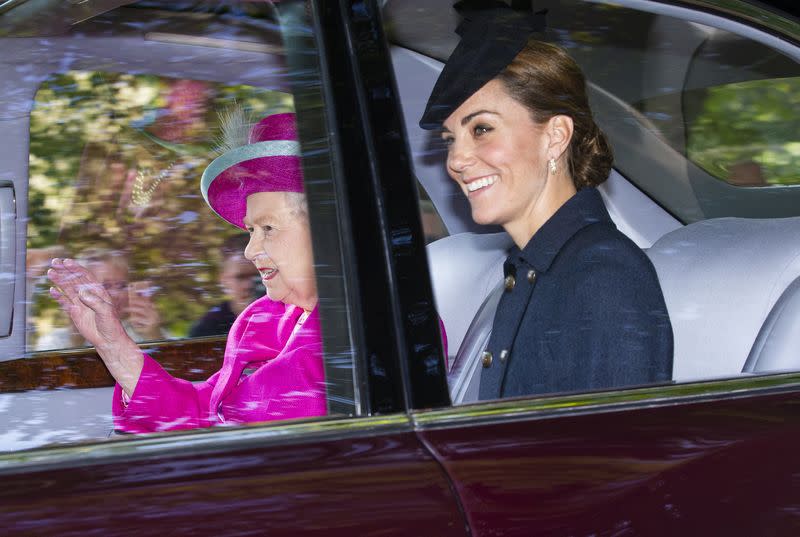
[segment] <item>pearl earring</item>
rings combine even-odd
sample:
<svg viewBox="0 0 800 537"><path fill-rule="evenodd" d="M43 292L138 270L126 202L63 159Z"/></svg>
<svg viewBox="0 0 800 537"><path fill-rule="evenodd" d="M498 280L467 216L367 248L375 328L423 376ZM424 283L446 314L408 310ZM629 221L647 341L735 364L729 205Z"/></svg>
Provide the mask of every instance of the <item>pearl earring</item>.
<svg viewBox="0 0 800 537"><path fill-rule="evenodd" d="M549 172L554 175L557 171L557 167L556 162L554 158L550 158L548 162Z"/></svg>

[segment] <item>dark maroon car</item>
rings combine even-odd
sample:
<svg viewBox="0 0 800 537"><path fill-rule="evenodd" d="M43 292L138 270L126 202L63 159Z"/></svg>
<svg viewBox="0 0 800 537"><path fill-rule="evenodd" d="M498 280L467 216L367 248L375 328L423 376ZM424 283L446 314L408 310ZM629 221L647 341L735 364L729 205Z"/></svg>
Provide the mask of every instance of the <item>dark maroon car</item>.
<svg viewBox="0 0 800 537"><path fill-rule="evenodd" d="M645 251L658 271L675 334L673 382L608 391L478 402L477 389L497 300L509 236L472 223L467 202L445 173L442 141L417 125L434 80L457 41L458 16L449 0L291 1L10 1L0 2L0 512L0 535L68 535L629 536L692 535L797 536L800 529L800 158L800 22L782 10L737 0L537 0L534 7L548 9L546 39L565 47L586 72L593 112L615 149L614 169L599 190L617 227ZM221 280L224 244L233 231L207 210L198 189L200 173L213 157L220 108L241 102L255 114L296 111L311 220L323 336L328 417L145 435L116 434L111 417L112 378L50 299L43 274L49 258L91 249L125 250L129 273L119 288L142 291L158 314L160 337L140 338L142 346L174 376L201 381L220 368L226 331L192 338L198 319L232 300ZM448 331L447 358L440 338L439 317Z"/></svg>

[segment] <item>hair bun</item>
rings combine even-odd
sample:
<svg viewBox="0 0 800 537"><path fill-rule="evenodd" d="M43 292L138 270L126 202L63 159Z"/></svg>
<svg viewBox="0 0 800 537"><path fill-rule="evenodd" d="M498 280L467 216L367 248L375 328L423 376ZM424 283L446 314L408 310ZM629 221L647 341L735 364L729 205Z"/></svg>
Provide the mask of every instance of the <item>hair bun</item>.
<svg viewBox="0 0 800 537"><path fill-rule="evenodd" d="M604 182L609 176L613 162L613 152L606 136L593 121L590 128L579 141L572 146L571 162L573 167L571 171L574 183L577 189L596 186Z"/></svg>

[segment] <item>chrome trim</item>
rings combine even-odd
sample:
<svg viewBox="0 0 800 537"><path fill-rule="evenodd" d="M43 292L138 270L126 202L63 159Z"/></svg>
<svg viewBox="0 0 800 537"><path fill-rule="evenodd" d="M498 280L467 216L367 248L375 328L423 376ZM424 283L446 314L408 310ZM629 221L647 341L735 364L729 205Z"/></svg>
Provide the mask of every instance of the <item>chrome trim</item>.
<svg viewBox="0 0 800 537"><path fill-rule="evenodd" d="M314 419L291 423L273 423L261 426L243 426L225 430L221 427L173 433L156 433L149 435L119 436L104 442L66 446L46 447L20 452L0 453L0 475L62 467L73 468L168 455L209 454L226 451L363 437L412 431L411 421L405 413L393 415L351 418Z"/></svg>
<svg viewBox="0 0 800 537"><path fill-rule="evenodd" d="M716 12L734 16L776 32L787 35L796 41L800 42L800 24L771 11L748 3L741 0L680 0L677 5L686 4L703 8L710 8Z"/></svg>
<svg viewBox="0 0 800 537"><path fill-rule="evenodd" d="M738 0L619 0L615 5L638 10L691 20L714 27L718 27L735 33L739 32L731 28L722 28L710 20L702 20L708 17L720 18L745 27L765 31L770 35L774 36L796 45L800 44L800 25L796 22L763 8ZM609 3L609 0L585 0L592 3Z"/></svg>
<svg viewBox="0 0 800 537"><path fill-rule="evenodd" d="M7 0L3 1L0 1L0 16L4 13L9 11L19 5L28 1L26 0Z"/></svg>
<svg viewBox="0 0 800 537"><path fill-rule="evenodd" d="M800 390L800 373L792 373L677 384L594 393L527 399L513 399L416 412L411 415L416 430L497 423L535 419L548 419L566 414L573 415L637 409L651 407L684 404L695 402L737 398Z"/></svg>
<svg viewBox="0 0 800 537"><path fill-rule="evenodd" d="M6 338L11 335L15 310L16 263L17 223L16 192L13 181L0 181L0 338Z"/></svg>
<svg viewBox="0 0 800 537"><path fill-rule="evenodd" d="M285 53L284 49L278 46L266 43L242 41L201 36L182 34L167 32L147 32L144 37L145 41L149 41L191 46L201 46L244 51L268 54L280 55Z"/></svg>

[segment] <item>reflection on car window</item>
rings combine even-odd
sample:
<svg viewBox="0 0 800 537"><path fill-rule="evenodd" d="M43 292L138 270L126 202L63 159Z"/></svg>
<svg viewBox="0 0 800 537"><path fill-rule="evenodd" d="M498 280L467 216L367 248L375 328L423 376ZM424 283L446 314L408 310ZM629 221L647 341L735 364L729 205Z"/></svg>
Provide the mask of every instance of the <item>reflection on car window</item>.
<svg viewBox="0 0 800 537"><path fill-rule="evenodd" d="M85 349L91 334L79 334L52 296L47 272L53 258L75 257L102 288L129 337L144 344L151 368L189 388L221 371L230 324L249 305L265 302L265 283L275 267L258 266L243 256L252 241L246 231L221 219L207 206L200 189L201 176L213 160L230 149L222 147L221 115L233 108L247 112L243 126L252 127L265 117L293 116L298 93L293 93L292 44L283 45L279 10L269 2L233 9L226 3L145 1L110 10L91 18L71 20L69 6L41 27L30 17L0 15L0 46L4 51L4 87L14 89L0 96L0 112L7 140L15 140L0 166L2 175L13 179L25 243L24 271L16 275L13 335L0 341L3 374L0 382L0 451L106 438L120 430L136 432L314 416L357 414L349 307L344 289L340 243L350 239L340 235L334 174L324 175L329 194L309 198L307 207L291 197L290 211L313 215L314 227L323 226L327 239L317 246L313 228L305 266L314 269L314 259L323 259L325 286L318 294L336 320L296 309L296 329L276 335L280 341L317 330L313 341L315 369L299 375L283 373L290 385L268 396L252 389L244 406L222 401L190 424L181 413L150 428L120 428L109 410L115 383L93 349ZM231 369L232 392L258 376L261 367L272 363L264 348L250 343L271 335L244 322L233 349L247 353L247 367ZM314 147L315 165L330 163L324 105L298 111L298 121L322 126ZM287 133L295 171L307 157L295 134ZM313 385L314 412L295 402L305 394L291 387ZM300 74L307 91L320 92L319 79L306 70ZM137 404L137 393L114 397L114 405L123 409ZM236 414L253 406L267 410L257 416ZM305 28L308 21L299 16L292 24ZM238 145L252 145L247 131Z"/></svg>
<svg viewBox="0 0 800 537"><path fill-rule="evenodd" d="M142 75L71 71L46 80L36 96L31 116L30 197L31 220L28 227L29 268L32 305L28 321L30 346L35 350L61 349L86 345L47 293L48 285L42 285L41 251L90 262L101 278L110 278L116 307L134 341L185 337L206 312L232 298L220 285L224 244L236 232L207 209L198 189L200 174L214 156L215 137L219 134L218 112L235 102L244 103L255 117L292 110L292 95L253 87ZM248 298L257 298L254 288Z"/></svg>
<svg viewBox="0 0 800 537"><path fill-rule="evenodd" d="M571 51L587 75L597 107L598 121L615 146L615 168L684 223L724 216L769 218L800 215L800 192L790 186L798 184L796 133L800 119L798 112L800 65L789 56L755 40L722 29L682 19L606 3L559 0L547 16L553 40ZM666 163L655 167L649 155L659 155L657 160Z"/></svg>
<svg viewBox="0 0 800 537"><path fill-rule="evenodd" d="M655 267L676 342L672 367L662 367L661 380L686 381L797 369L797 360L782 361L763 353L765 340L778 341L775 318L787 319L783 304L796 298L797 250L788 238L796 235L796 218L787 221L779 217L800 216L800 147L797 136L800 125L800 64L790 55L791 47L779 48L767 35L761 43L756 32L738 35L721 18L707 17L704 24L682 18L684 12L636 4L574 0L549 1L544 39L563 47L585 72L593 116L614 147L614 168L603 194L618 228L639 244ZM504 389L515 382L491 371L508 368L517 349L493 343L498 318L504 335L520 324L497 305L529 281L532 296L545 284L541 271L516 271L517 253L505 235L477 237L466 233L454 235L431 249L431 278L454 353L449 379L454 404L478 400L485 378ZM424 6L399 1L386 3L387 30L396 49L397 84L407 96L405 103L410 142L423 137L416 126L439 70L439 62L447 61L460 37L454 30L462 19L447 5ZM575 345L589 330L590 308L583 308L578 329L563 323L546 332L541 345L522 347L531 356L530 367L563 363L566 355L553 345L562 336ZM446 150L436 146L437 132L432 143L414 154L415 167L426 187L446 180L425 167L438 159L445 166ZM556 302L543 315L534 303L527 307L541 315L543 326L571 302ZM760 276L733 294L729 290L743 270ZM615 343L635 340L627 336L605 343L600 351L583 353L587 364ZM426 75L428 85L410 81L411 65ZM611 317L611 326L628 328L633 325L621 315ZM596 287L602 279L602 269L584 271ZM716 333L720 326L734 326L739 339ZM535 389L553 380L546 375L535 378ZM560 290L560 301L570 297L571 288ZM518 393L534 393L528 383ZM600 288L594 288L591 297L601 296ZM566 374L561 378L574 380L578 375Z"/></svg>
<svg viewBox="0 0 800 537"><path fill-rule="evenodd" d="M669 113L669 103L674 101L674 96L655 97L637 105L675 147L711 175L732 185L747 187L800 184L800 146L796 134L800 128L800 77L747 81L700 89L684 91L681 96L686 133L685 151L677 142L673 132L685 126L675 124L681 116Z"/></svg>
<svg viewBox="0 0 800 537"><path fill-rule="evenodd" d="M418 188L420 208L420 212L423 230L425 237L426 244L429 244L447 236L448 232L435 206L427 194L422 185L418 183Z"/></svg>

